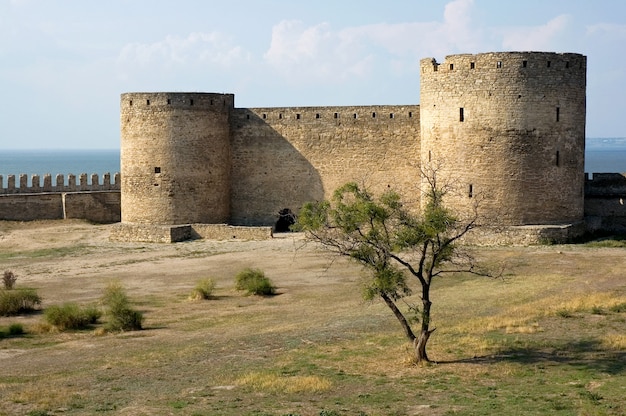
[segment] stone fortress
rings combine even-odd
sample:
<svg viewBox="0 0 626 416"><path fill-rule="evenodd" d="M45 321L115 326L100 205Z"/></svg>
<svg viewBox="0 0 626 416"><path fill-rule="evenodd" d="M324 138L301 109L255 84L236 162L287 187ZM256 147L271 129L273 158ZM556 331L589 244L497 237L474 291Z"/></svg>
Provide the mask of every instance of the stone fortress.
<svg viewBox="0 0 626 416"><path fill-rule="evenodd" d="M531 243L544 240L563 241L589 230L626 231L626 213L620 199L626 192L623 175L594 175L593 180L584 176L586 100L586 57L575 53L499 52L447 56L442 64L431 58L420 60L421 105L330 107L236 108L233 94L199 93L126 93L121 95L121 223L114 227L111 238L124 241L178 241L194 237L215 238L264 238L270 236L281 211L297 212L305 202L330 198L337 187L349 181L358 181L376 192L392 187L418 208L420 201L420 167L438 165L438 178L454 182L457 192L448 195L448 204L456 209L466 209L480 196L483 215L497 218L497 225L507 227L496 242Z"/></svg>

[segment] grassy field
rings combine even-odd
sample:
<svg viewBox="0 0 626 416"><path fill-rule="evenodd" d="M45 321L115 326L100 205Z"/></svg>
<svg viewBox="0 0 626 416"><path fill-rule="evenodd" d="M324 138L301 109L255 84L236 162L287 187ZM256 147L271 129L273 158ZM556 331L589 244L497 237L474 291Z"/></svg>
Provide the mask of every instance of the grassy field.
<svg viewBox="0 0 626 416"><path fill-rule="evenodd" d="M493 267L505 266L503 278L496 280L461 276L437 281L433 293L433 325L437 328L430 341L429 356L438 363L427 366L415 366L399 325L381 302L364 303L360 294L361 268L338 258L331 261L318 247L302 245L301 236L291 235L264 242L218 242L198 241L174 244L110 243L106 238L108 227L79 223L50 222L18 226L12 223L0 225L0 267L18 274L17 287L34 287L44 300L42 307L65 302L96 303L109 282L120 281L135 306L145 314L144 330L104 335L98 325L90 330L67 332L48 331L41 313L16 317L0 317L0 415L323 415L626 415L626 249L620 246L562 245L527 247L476 248L477 258ZM261 268L277 287L276 297L246 296L234 289L234 274L247 267ZM210 276L217 284L210 300L191 301L188 296L198 281ZM22 324L26 334L9 335L9 325Z"/></svg>

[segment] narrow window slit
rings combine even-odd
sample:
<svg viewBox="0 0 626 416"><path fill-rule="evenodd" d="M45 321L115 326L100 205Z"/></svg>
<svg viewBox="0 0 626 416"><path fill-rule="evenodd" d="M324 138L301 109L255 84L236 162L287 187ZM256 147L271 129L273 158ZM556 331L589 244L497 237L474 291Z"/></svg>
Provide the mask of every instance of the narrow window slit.
<svg viewBox="0 0 626 416"><path fill-rule="evenodd" d="M471 198L473 197L473 185L471 184L469 184L468 191L468 197Z"/></svg>
<svg viewBox="0 0 626 416"><path fill-rule="evenodd" d="M459 120L460 122L464 122L464 108L461 107L459 112Z"/></svg>

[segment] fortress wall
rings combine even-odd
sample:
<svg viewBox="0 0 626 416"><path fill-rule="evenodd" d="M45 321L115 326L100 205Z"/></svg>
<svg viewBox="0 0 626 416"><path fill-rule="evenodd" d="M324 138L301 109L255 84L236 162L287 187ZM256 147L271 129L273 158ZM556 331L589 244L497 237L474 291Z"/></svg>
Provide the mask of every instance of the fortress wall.
<svg viewBox="0 0 626 416"><path fill-rule="evenodd" d="M234 104L234 96L230 94L196 93L129 93L121 95L121 121L122 221L128 223L163 224L212 223L228 222L230 213L230 133L229 116Z"/></svg>
<svg viewBox="0 0 626 416"><path fill-rule="evenodd" d="M422 164L431 161L444 164L445 177L458 184L457 194L450 197L451 204L460 210L467 209L479 197L487 198L482 203L483 212L495 217L505 225L552 224L581 221L583 217L583 203L586 75L586 59L583 55L527 52L508 52L447 56L442 64L431 58L421 60L421 150Z"/></svg>
<svg viewBox="0 0 626 416"><path fill-rule="evenodd" d="M64 219L62 194L57 193L55 194L26 194L0 195L0 211L2 214L2 220L17 221L45 220L56 219Z"/></svg>
<svg viewBox="0 0 626 416"><path fill-rule="evenodd" d="M52 193L10 194L0 195L0 220L20 221L45 220L71 218L83 219L100 223L108 223L120 221L120 191L96 191L65 193L60 192Z"/></svg>
<svg viewBox="0 0 626 416"><path fill-rule="evenodd" d="M626 175L618 173L595 173L591 178L586 174L585 187L585 195L584 208L588 231L595 232L600 231L622 233L626 232Z"/></svg>
<svg viewBox="0 0 626 416"><path fill-rule="evenodd" d="M64 219L83 219L97 223L112 223L121 221L121 196L119 191L100 191L96 192L86 192L64 193L63 195Z"/></svg>
<svg viewBox="0 0 626 416"><path fill-rule="evenodd" d="M232 135L231 147L232 155L231 223L238 225L274 225L281 209L290 208L295 214L305 202L331 198L334 190L348 181L355 181L366 184L378 192L389 187L405 193L419 206L419 105L401 106L307 107L235 109L231 117Z"/></svg>

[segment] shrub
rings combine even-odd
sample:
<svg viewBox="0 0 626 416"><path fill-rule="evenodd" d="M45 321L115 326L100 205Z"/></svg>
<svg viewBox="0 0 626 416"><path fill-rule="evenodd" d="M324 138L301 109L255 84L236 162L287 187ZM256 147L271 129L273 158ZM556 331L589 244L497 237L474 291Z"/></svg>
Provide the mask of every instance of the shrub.
<svg viewBox="0 0 626 416"><path fill-rule="evenodd" d="M205 300L210 298L216 286L214 281L210 278L206 278L199 280L196 286L191 293L189 297L192 300Z"/></svg>
<svg viewBox="0 0 626 416"><path fill-rule="evenodd" d="M61 331L76 329L84 329L90 325L95 324L102 315L100 311L95 306L81 307L75 303L66 303L62 305L53 305L45 310L44 315L47 322Z"/></svg>
<svg viewBox="0 0 626 416"><path fill-rule="evenodd" d="M623 303L611 306L609 309L610 309L610 311L619 313L624 312L626 312L626 302Z"/></svg>
<svg viewBox="0 0 626 416"><path fill-rule="evenodd" d="M9 326L8 331L9 336L13 336L22 335L26 332L25 331L22 324L16 323L14 323Z"/></svg>
<svg viewBox="0 0 626 416"><path fill-rule="evenodd" d="M246 268L235 276L235 286L237 290L245 290L249 294L266 296L275 294L275 288L269 278L266 277L263 271L256 269Z"/></svg>
<svg viewBox="0 0 626 416"><path fill-rule="evenodd" d="M9 270L5 270L3 276L3 284L5 289L7 290L11 290L14 288L17 277L13 272Z"/></svg>
<svg viewBox="0 0 626 416"><path fill-rule="evenodd" d="M19 315L17 314L26 313L34 311L37 306L41 304L41 299L34 289L17 289L7 290L0 290L0 316Z"/></svg>
<svg viewBox="0 0 626 416"><path fill-rule="evenodd" d="M14 323L10 325L7 329L0 327L0 339L1 339L5 337L17 336L21 335L25 333L25 331L22 324L16 323Z"/></svg>
<svg viewBox="0 0 626 416"><path fill-rule="evenodd" d="M131 308L128 298L122 286L118 283L110 283L107 287L102 298L103 303L107 309L107 320L106 329L113 331L121 331L138 330L142 329L142 325L143 317L142 313Z"/></svg>

